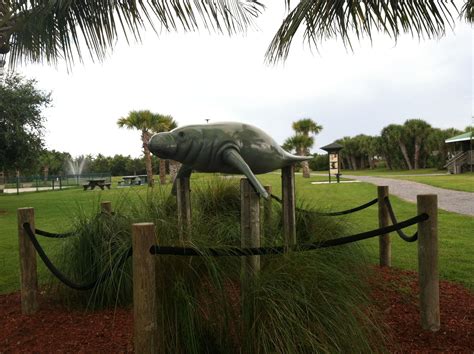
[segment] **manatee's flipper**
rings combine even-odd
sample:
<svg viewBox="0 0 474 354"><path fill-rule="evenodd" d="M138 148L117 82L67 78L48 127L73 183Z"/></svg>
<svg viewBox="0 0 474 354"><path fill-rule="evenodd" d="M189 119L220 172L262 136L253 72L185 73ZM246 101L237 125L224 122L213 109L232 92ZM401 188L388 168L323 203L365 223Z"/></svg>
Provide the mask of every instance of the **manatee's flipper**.
<svg viewBox="0 0 474 354"><path fill-rule="evenodd" d="M285 152L285 156L286 160L290 162L290 161L294 163L299 162L306 161L310 160L314 158L314 156L300 156L291 154L287 152Z"/></svg>
<svg viewBox="0 0 474 354"><path fill-rule="evenodd" d="M172 195L176 195L177 193L177 180L180 178L189 178L191 175L192 171L192 167L187 165L182 165L177 174L175 179L173 183L172 191Z"/></svg>
<svg viewBox="0 0 474 354"><path fill-rule="evenodd" d="M251 184L258 194L266 199L269 199L269 195L262 185L258 180L247 164L243 159L237 150L233 148L227 148L223 153L223 158L224 162L234 167L240 171L247 177Z"/></svg>

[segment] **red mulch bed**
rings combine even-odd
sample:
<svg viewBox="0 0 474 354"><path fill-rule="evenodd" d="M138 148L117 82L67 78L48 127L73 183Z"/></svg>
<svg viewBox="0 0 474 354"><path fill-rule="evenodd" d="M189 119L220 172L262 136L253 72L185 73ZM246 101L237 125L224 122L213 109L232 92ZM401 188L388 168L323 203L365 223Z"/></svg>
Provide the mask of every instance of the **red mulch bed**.
<svg viewBox="0 0 474 354"><path fill-rule="evenodd" d="M26 316L21 314L19 293L0 296L0 353L11 352L129 352L133 351L132 334L132 313L130 309L117 309L91 313L80 311L71 311L42 296L40 312L32 316ZM435 333L426 332L420 329L418 304L417 273L395 269L375 269L378 276L374 279L373 294L376 306L382 314L384 320L393 336L389 341L388 348L391 352L461 352L472 353L474 349L474 294L457 284L444 281L440 282L441 330Z"/></svg>

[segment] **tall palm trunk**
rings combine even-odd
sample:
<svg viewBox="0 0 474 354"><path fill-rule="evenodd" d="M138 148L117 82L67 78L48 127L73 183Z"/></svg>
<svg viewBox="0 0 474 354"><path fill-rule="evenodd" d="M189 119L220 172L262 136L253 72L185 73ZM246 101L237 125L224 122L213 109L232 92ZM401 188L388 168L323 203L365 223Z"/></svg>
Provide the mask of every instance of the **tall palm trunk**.
<svg viewBox="0 0 474 354"><path fill-rule="evenodd" d="M387 155L385 155L385 159L386 163L388 169L391 170L393 169L390 157Z"/></svg>
<svg viewBox="0 0 474 354"><path fill-rule="evenodd" d="M303 174L303 178L310 178L310 173L309 162L307 161L303 161L301 162ZM305 156L305 150L304 148L300 148L299 150L298 148L298 155L301 156Z"/></svg>
<svg viewBox="0 0 474 354"><path fill-rule="evenodd" d="M354 155L350 155L351 162L352 166L352 168L354 171L357 170L357 163L356 159Z"/></svg>
<svg viewBox="0 0 474 354"><path fill-rule="evenodd" d="M169 162L169 171L171 182L175 182L174 181L176 178L178 171L182 164L177 161L171 160Z"/></svg>
<svg viewBox="0 0 474 354"><path fill-rule="evenodd" d="M406 146L403 142L399 141L399 144L401 151L406 163L409 170L412 170L413 168L409 157L408 154Z"/></svg>
<svg viewBox="0 0 474 354"><path fill-rule="evenodd" d="M160 182L162 185L166 184L166 160L162 159L160 159L159 162L159 172Z"/></svg>
<svg viewBox="0 0 474 354"><path fill-rule="evenodd" d="M149 133L144 130L142 130L142 139L145 158L145 164L147 176L148 184L149 188L154 186L153 174L151 156L150 149L149 151L148 145L149 137L150 139Z"/></svg>
<svg viewBox="0 0 474 354"><path fill-rule="evenodd" d="M418 137L415 138L414 155L414 169L419 169L419 161L421 146L421 139Z"/></svg>

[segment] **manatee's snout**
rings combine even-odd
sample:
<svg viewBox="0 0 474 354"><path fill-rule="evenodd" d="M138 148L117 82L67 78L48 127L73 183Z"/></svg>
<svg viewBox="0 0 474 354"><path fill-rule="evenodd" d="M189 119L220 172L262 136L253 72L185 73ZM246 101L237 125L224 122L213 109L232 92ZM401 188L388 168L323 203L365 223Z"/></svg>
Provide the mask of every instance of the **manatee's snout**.
<svg viewBox="0 0 474 354"><path fill-rule="evenodd" d="M176 153L177 149L177 144L174 138L171 134L167 132L159 133L152 136L148 144L149 149L152 153L161 158L168 159L172 159Z"/></svg>

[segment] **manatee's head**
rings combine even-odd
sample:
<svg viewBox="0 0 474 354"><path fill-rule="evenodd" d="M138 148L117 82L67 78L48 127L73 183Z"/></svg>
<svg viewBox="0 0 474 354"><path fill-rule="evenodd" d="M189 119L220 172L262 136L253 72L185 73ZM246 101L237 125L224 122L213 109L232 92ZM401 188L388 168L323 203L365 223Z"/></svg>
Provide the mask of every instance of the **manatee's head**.
<svg viewBox="0 0 474 354"><path fill-rule="evenodd" d="M153 135L148 144L149 149L152 153L160 158L173 160L181 162L184 162L189 155L193 153L196 148L200 145L202 134L199 129L195 129L194 127L189 126L187 127L183 127L177 128L169 132L164 132Z"/></svg>
<svg viewBox="0 0 474 354"><path fill-rule="evenodd" d="M149 149L152 153L160 158L167 159L174 159L174 155L176 154L177 148L177 143L171 132L161 132L153 135L148 144Z"/></svg>

